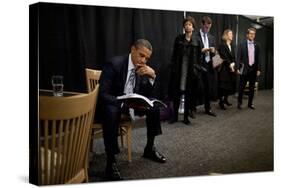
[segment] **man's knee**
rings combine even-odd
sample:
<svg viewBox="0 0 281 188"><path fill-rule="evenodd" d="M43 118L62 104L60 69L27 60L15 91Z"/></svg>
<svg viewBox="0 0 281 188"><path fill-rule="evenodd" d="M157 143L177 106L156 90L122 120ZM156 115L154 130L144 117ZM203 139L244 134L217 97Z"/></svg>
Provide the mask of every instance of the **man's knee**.
<svg viewBox="0 0 281 188"><path fill-rule="evenodd" d="M112 105L106 105L105 107L104 105L103 115L102 119L104 131L112 131L116 129L117 128L120 121L121 113L120 108L117 107Z"/></svg>
<svg viewBox="0 0 281 188"><path fill-rule="evenodd" d="M110 117L115 118L119 116L120 116L121 111L120 108L117 107L113 105L106 105L104 108L103 112L104 116L105 120L106 119L110 116Z"/></svg>

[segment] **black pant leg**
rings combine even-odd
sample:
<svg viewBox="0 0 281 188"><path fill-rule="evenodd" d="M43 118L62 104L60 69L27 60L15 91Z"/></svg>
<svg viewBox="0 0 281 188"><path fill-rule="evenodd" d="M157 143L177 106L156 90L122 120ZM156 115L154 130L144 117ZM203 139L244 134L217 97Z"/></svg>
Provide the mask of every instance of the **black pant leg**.
<svg viewBox="0 0 281 188"><path fill-rule="evenodd" d="M208 72L204 73L202 75L204 90L204 103L205 111L209 111L211 109L210 104L210 89L208 77Z"/></svg>
<svg viewBox="0 0 281 188"><path fill-rule="evenodd" d="M191 108L190 104L191 100L191 94L189 89L187 87L184 95L185 96L184 107L184 120L187 120L188 118L189 111Z"/></svg>
<svg viewBox="0 0 281 188"><path fill-rule="evenodd" d="M197 98L198 98L197 94L198 96L197 90L198 86L198 82L196 78L194 78L191 83L190 86L190 88L187 88L190 90L189 105L189 109L191 110L195 110L196 106Z"/></svg>
<svg viewBox="0 0 281 188"><path fill-rule="evenodd" d="M147 110L145 111L146 115L147 134L148 137L155 136L162 134L162 132L160 120L160 111L158 107L154 107Z"/></svg>
<svg viewBox="0 0 281 188"><path fill-rule="evenodd" d="M121 112L120 108L117 107L112 105L105 105L103 111L103 133L105 149L107 156L111 156L120 152L117 138L118 138L118 134L119 124L121 116Z"/></svg>
<svg viewBox="0 0 281 188"><path fill-rule="evenodd" d="M240 76L239 89L238 100L238 104L242 104L242 100L244 92L245 87L248 79L247 80L247 76L243 75Z"/></svg>
<svg viewBox="0 0 281 188"><path fill-rule="evenodd" d="M180 96L181 98L180 92L175 95L177 96L174 96L173 101L173 110L172 119L176 121L178 120L178 111L180 103Z"/></svg>
<svg viewBox="0 0 281 188"><path fill-rule="evenodd" d="M253 72L249 75L249 94L248 105L252 105L253 104L254 92L256 78L256 74L257 73Z"/></svg>

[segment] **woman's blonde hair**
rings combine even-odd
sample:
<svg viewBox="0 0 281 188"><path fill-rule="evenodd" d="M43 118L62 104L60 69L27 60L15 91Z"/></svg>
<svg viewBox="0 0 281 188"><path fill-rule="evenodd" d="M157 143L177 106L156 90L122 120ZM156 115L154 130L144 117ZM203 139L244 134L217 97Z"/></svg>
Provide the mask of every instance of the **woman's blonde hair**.
<svg viewBox="0 0 281 188"><path fill-rule="evenodd" d="M229 32L233 32L232 31L231 29L227 29L225 30L224 31L222 36L222 40L225 41L227 40L227 36Z"/></svg>

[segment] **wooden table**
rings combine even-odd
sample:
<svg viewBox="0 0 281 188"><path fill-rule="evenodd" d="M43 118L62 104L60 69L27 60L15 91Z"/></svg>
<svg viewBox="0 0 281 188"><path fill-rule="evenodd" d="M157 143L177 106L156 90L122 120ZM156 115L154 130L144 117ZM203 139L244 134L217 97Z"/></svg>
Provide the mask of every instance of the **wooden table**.
<svg viewBox="0 0 281 188"><path fill-rule="evenodd" d="M53 94L53 90L39 89L39 96L54 96ZM67 91L63 91L63 97L68 97L82 94L86 94L87 93L73 92Z"/></svg>

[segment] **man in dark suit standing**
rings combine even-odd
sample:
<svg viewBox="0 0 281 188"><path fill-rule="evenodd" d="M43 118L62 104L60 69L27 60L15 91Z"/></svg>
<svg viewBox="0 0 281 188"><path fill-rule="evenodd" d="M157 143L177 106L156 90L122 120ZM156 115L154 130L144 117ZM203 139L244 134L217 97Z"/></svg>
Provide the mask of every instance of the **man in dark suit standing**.
<svg viewBox="0 0 281 188"><path fill-rule="evenodd" d="M117 142L119 124L122 112L126 112L132 114L137 112L137 110L134 111L123 106L115 97L131 93L137 93L150 98L156 76L155 71L145 63L150 59L152 52L152 47L149 41L144 39L140 39L135 42L131 48L131 53L128 55L115 57L108 62L103 68L100 80L100 99L102 104L103 114L103 132L106 155L107 155L107 163L105 172L107 180L120 180L122 178L116 164L115 154L119 154L118 140ZM160 119L160 113L159 108L154 107L147 110L140 112L146 114L147 138L147 143L142 156L157 162L164 163L166 162L166 158L155 149L154 144L154 140L155 136L162 134Z"/></svg>
<svg viewBox="0 0 281 188"><path fill-rule="evenodd" d="M261 75L260 74L261 67L260 58L260 48L258 44L254 41L256 33L256 29L254 28L249 28L247 31L246 40L240 43L238 50L237 57L237 65L239 69L240 77L239 89L238 102L238 109L241 109L243 94L244 89L248 81L249 83L249 91L248 104L248 108L253 109L254 111L255 108L253 104L254 93L254 89L257 76Z"/></svg>
<svg viewBox="0 0 281 188"><path fill-rule="evenodd" d="M201 21L201 28L197 35L201 42L201 52L203 57L203 61L202 65L207 71L202 74L202 76L204 87L204 101L205 113L211 116L216 116L216 114L215 113L211 111L211 103L210 105L211 98L214 94L216 92L214 92L216 87L214 83L215 81L215 70L213 69L212 62L212 58L215 54L215 38L209 32L211 28L212 24L212 21L210 17L206 16L204 16Z"/></svg>

